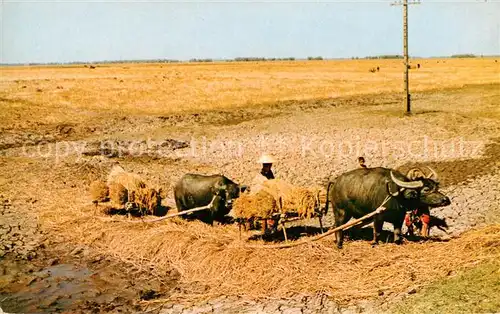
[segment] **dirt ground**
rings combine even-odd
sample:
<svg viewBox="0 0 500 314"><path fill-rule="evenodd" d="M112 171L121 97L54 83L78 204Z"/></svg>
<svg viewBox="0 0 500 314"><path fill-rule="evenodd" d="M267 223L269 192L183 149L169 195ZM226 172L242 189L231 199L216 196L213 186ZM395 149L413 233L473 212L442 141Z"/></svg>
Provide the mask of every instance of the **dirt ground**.
<svg viewBox="0 0 500 314"><path fill-rule="evenodd" d="M346 313L382 311L392 302L405 294L371 296L348 303L336 300L329 291L294 291L288 295L280 292L265 298L242 294L220 296L203 300L194 296L208 283L188 282L186 271L173 267L162 275L124 258L119 252L103 254L103 247L117 244L105 242L109 234L95 237L83 227L72 229L75 223L91 226L93 212L87 185L94 179L102 178L116 162L167 191L166 199L172 199L172 185L184 174L190 172L205 174L221 173L242 184L249 183L258 170L257 158L263 151L276 156L275 175L296 185L324 187L328 180L357 166L356 157L365 156L368 165L408 169L414 166L430 166L438 172L442 191L452 199L452 205L432 212L436 217L447 219L448 231L431 230L432 239L422 245L423 249L434 242L458 239L466 231L500 223L500 82L414 92L412 96L414 113L411 117L402 115L401 95L390 91L340 97L304 100L285 100L266 105L206 110L196 113L113 115L93 121L88 119L37 124L32 121L4 126L0 135L0 199L2 203L0 233L0 307L6 312L129 312L140 311L156 313L253 312L278 313ZM352 235L345 247L367 238L361 233ZM317 227L317 221L305 221L306 226ZM327 216L325 224L330 227L334 217ZM306 236L298 231L297 238Z"/></svg>

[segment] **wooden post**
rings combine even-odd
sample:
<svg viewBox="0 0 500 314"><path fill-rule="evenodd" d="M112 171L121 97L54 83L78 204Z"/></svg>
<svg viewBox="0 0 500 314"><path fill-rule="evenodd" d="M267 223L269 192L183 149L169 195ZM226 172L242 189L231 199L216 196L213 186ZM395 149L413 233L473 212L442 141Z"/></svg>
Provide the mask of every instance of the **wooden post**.
<svg viewBox="0 0 500 314"><path fill-rule="evenodd" d="M417 4L421 3L418 1L410 2L409 4L408 0L404 0L401 2L395 2L390 5L403 5L403 47L404 69L404 88L405 98L406 114L411 114L411 96L409 90L409 71L410 65L409 65L408 42L408 5L413 4Z"/></svg>
<svg viewBox="0 0 500 314"><path fill-rule="evenodd" d="M404 83L405 93L406 113L411 115L411 109L409 89L409 67L410 67L409 63L408 50L408 0L403 0L403 38L404 36L403 42L404 62L405 66Z"/></svg>
<svg viewBox="0 0 500 314"><path fill-rule="evenodd" d="M282 227L285 240L285 242L288 242L287 234L285 224L282 220L281 223L281 225Z"/></svg>

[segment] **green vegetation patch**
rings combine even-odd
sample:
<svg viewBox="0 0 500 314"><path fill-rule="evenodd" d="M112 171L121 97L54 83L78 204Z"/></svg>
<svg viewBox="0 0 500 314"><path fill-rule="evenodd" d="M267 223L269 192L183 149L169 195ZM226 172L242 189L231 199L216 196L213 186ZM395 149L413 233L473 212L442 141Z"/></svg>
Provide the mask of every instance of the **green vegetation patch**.
<svg viewBox="0 0 500 314"><path fill-rule="evenodd" d="M421 314L428 313L496 313L500 312L500 262L496 262L481 264L473 269L467 270L453 277L438 281L425 288L422 292L410 297L395 305L391 313L417 313Z"/></svg>

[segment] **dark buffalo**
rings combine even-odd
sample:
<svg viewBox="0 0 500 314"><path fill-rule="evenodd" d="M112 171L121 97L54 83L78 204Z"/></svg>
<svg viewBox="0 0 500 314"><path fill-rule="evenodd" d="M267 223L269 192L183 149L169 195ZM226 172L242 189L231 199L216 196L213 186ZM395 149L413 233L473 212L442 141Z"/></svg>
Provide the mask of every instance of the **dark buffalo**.
<svg viewBox="0 0 500 314"><path fill-rule="evenodd" d="M226 177L221 175L212 175L208 176L195 174L185 174L174 187L174 195L176 204L178 211L185 211L194 208L208 205L215 196L215 200L211 209L198 212L193 215L205 223L213 224L214 220L221 222L224 221L224 216L228 214L231 208L233 200L239 197L240 192L246 188L240 186Z"/></svg>
<svg viewBox="0 0 500 314"><path fill-rule="evenodd" d="M328 210L328 202L331 201L334 208L335 226L339 226L349 221L352 217L359 218L377 209L388 195L392 195L384 207L388 208L382 213L374 217L374 243L377 244L384 222L388 222L394 225L394 239L396 243L401 243L401 230L406 212L423 206L434 207L446 206L450 204L450 199L438 191L439 183L431 178L435 176L437 181L437 174L431 169L431 175L412 181L398 171L381 167L377 168L363 168L344 173L328 184L326 211ZM341 248L343 244L343 232L339 230L336 234L337 247Z"/></svg>

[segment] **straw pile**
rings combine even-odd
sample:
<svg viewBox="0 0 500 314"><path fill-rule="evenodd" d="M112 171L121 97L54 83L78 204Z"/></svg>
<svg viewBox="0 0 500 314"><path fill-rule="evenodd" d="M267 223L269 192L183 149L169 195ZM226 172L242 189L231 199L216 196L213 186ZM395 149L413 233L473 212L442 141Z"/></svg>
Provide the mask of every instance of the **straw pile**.
<svg viewBox="0 0 500 314"><path fill-rule="evenodd" d="M112 182L109 186L109 190L110 198L112 205L117 207L118 208L123 208L128 201L128 192L126 188L121 184Z"/></svg>
<svg viewBox="0 0 500 314"><path fill-rule="evenodd" d="M129 192L135 191L142 188L146 188L146 184L141 177L136 174L131 173L125 171L120 165L115 165L111 170L107 181L108 185L113 183L117 183L123 185Z"/></svg>
<svg viewBox="0 0 500 314"><path fill-rule="evenodd" d="M130 265L130 271L147 270L153 278L160 278L166 282L175 282L167 275L173 272L180 274L179 280L175 279L176 285L183 288L181 293L190 294L191 301L220 296L245 296L249 298L286 298L296 294L308 295L327 294L339 303L369 298L378 299L381 292L387 295L403 293L411 289L453 274L465 267L470 267L480 262L500 258L500 225L493 225L483 229L471 231L447 242L430 240L424 243L409 243L402 245L384 244L372 249L367 241L347 242L343 250L336 250L333 236L308 245L278 250L249 248L247 242L239 240L237 226L229 225L215 228L200 222L188 222L181 219L174 219L158 224L130 224L125 217L115 217L113 222L96 220L86 208L70 212L62 207L54 206L54 210L42 212L40 217L43 225L66 239L92 248L92 253L110 257ZM173 294L172 298L186 296Z"/></svg>
<svg viewBox="0 0 500 314"><path fill-rule="evenodd" d="M234 213L235 217L240 218L248 219L257 218L265 218L270 217L274 214L279 212L276 201L273 196L268 193L264 191L259 191L254 194L245 193L241 193L239 198L234 201L233 208Z"/></svg>
<svg viewBox="0 0 500 314"><path fill-rule="evenodd" d="M114 165L108 176L107 182L110 192L110 198L112 203L112 207L123 209L128 202L132 209L137 210L142 214L157 214L161 204L161 189L157 190L148 187L143 179L138 175L125 171L120 165Z"/></svg>
<svg viewBox="0 0 500 314"><path fill-rule="evenodd" d="M134 206L139 210L141 214L152 214L154 215L158 213L158 210L161 204L161 199L160 194L155 189L149 188L139 188L134 191L131 195L130 202L134 204Z"/></svg>
<svg viewBox="0 0 500 314"><path fill-rule="evenodd" d="M109 191L108 187L105 182L104 182L100 180L96 180L92 182L91 183L89 189L90 189L90 193L92 198L92 201L99 202L104 202L108 200L109 196Z"/></svg>
<svg viewBox="0 0 500 314"><path fill-rule="evenodd" d="M276 179L272 180L268 180L263 183L263 190L273 196L273 197L278 203L281 198L281 211L284 213L291 212L295 212L302 218L310 218L314 215L316 210L319 206L318 194L311 190L304 188L294 186L282 180Z"/></svg>

